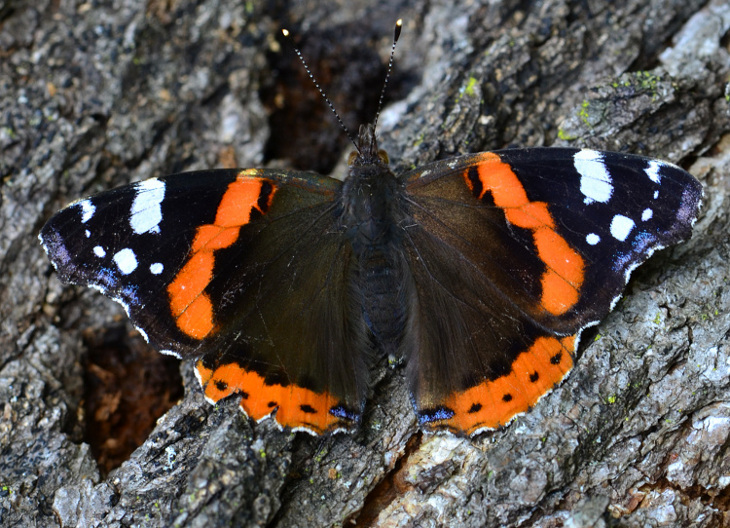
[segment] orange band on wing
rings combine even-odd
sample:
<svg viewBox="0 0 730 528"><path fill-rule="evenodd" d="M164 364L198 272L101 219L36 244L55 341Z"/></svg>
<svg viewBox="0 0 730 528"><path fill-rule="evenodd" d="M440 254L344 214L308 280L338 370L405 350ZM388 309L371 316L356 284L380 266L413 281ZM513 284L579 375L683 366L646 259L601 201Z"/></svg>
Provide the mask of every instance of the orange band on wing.
<svg viewBox="0 0 730 528"><path fill-rule="evenodd" d="M191 249L191 256L167 288L172 314L180 330L187 335L196 339L202 340L215 330L214 312L211 300L204 291L212 279L215 261L214 252L219 249L230 247L238 239L241 227L249 222L254 209L263 214L271 203L276 188L268 181L256 176L257 170L248 170L240 173L235 181L230 183L219 204L213 224L204 225L198 228ZM264 182L271 186L268 195L264 195ZM267 202L260 203L263 194Z"/></svg>
<svg viewBox="0 0 730 528"><path fill-rule="evenodd" d="M579 291L584 279L584 260L555 229L555 223L546 203L529 201L524 187L509 165L503 162L497 154L488 152L482 154L478 163L478 178L482 185L479 200L489 191L496 206L504 210L507 221L516 226L532 231L537 254L547 268L541 280L542 289L541 304L545 310L556 316L563 315L579 301ZM474 191L474 185L469 178L469 171L465 171L464 175L467 185Z"/></svg>
<svg viewBox="0 0 730 528"><path fill-rule="evenodd" d="M321 434L338 429L348 429L355 425L354 421L332 413L333 409L340 407L340 401L326 392L320 393L291 384L284 386L277 384L266 384L264 377L253 371L247 370L235 363L221 365L213 370L205 367L200 360L195 366L206 397L214 402L235 393L242 394L240 405L245 414L258 422L276 411L275 418L282 427L297 428L304 428L317 434Z"/></svg>
<svg viewBox="0 0 730 528"><path fill-rule="evenodd" d="M470 435L478 431L497 428L508 423L516 415L526 411L561 380L570 370L573 364L572 355L575 345L575 336L561 337L541 337L535 340L532 346L517 357L509 374L492 381L486 381L474 387L453 395L444 402L444 406L454 412L452 417L425 423L425 426L434 429L447 429L455 433L465 433Z"/></svg>
<svg viewBox="0 0 730 528"><path fill-rule="evenodd" d="M541 227L534 230L533 237L539 257L545 264L547 268L542 277L542 304L552 315L562 315L579 301L579 290L584 280L584 262L581 256L553 229L546 227Z"/></svg>

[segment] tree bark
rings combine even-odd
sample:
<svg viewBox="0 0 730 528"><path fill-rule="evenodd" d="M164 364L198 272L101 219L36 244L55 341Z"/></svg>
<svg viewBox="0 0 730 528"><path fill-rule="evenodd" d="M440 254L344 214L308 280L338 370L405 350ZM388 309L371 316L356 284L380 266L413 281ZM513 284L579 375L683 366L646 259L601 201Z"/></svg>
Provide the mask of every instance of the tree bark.
<svg viewBox="0 0 730 528"><path fill-rule="evenodd" d="M237 0L170 0L98 2L0 0L0 494L1 526L541 526L730 526L730 291L728 287L730 252L730 112L728 104L730 5L724 0L595 0L398 2L241 2ZM657 254L636 272L621 303L582 343L575 368L564 382L508 427L470 439L419 433L400 369L381 371L359 433L320 438L279 432L270 421L248 423L231 400L211 408L204 400L189 363L182 363L185 393L127 460L105 475L85 439L89 342L122 349L140 346L120 307L92 291L60 284L35 237L48 216L67 202L123 183L185 170L272 164L340 173L350 147L278 29L287 27L350 129L373 119L395 19L405 20L378 134L397 171L458 154L511 146L568 145L630 152L662 158L686 167L705 184L705 203L691 241Z"/></svg>

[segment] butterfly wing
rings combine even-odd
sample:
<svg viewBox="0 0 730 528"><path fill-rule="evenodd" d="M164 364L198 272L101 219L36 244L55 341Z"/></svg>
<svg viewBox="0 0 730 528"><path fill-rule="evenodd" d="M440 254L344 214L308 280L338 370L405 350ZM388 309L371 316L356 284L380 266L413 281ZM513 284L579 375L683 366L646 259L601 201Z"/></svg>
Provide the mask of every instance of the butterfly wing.
<svg viewBox="0 0 730 528"><path fill-rule="evenodd" d="M71 205L51 218L39 235L62 280L92 286L123 304L131 319L151 344L164 352L187 358L199 358L195 369L208 399L214 402L235 392L241 395L241 408L258 421L273 414L280 425L316 433L348 429L358 422L367 383L362 351L351 349L359 315L348 300L348 278L351 271L351 249L336 226L333 201L341 182L311 173L270 170L217 170L157 178L109 191Z"/></svg>
<svg viewBox="0 0 730 528"><path fill-rule="evenodd" d="M657 249L689 238L703 192L700 183L677 166L642 157L587 150L554 148L510 150L486 153L438 162L404 176L414 225L407 227L405 248L418 298L410 323L414 331L407 346L409 378L417 412L423 427L472 434L505 424L517 414L525 411L564 377L571 367L580 332L606 315L622 292L631 271Z"/></svg>

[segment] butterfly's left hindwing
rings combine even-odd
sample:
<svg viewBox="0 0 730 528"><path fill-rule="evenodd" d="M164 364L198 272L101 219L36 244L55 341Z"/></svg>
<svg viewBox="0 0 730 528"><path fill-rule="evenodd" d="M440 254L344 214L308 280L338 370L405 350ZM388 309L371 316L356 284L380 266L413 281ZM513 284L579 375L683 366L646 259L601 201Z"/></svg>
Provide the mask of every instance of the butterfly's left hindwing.
<svg viewBox="0 0 730 528"><path fill-rule="evenodd" d="M335 223L333 199L342 184L336 180L309 173L269 170L218 170L156 178L96 195L73 204L56 214L41 230L40 240L63 280L94 287L123 304L135 326L161 351L188 358L200 358L195 368L209 400L216 401L235 392L241 395L241 408L257 421L274 413L279 425L316 433L350 428L358 422L367 380L366 357L351 348L352 339L347 329L357 325L359 314L351 313L347 285L351 271L349 249Z"/></svg>
<svg viewBox="0 0 730 528"><path fill-rule="evenodd" d="M414 221L406 231L405 247L419 298L410 323L415 330L409 346L408 372L417 411L423 427L471 433L500 426L532 405L569 372L580 331L605 316L624 288L630 272L655 250L688 238L700 204L703 189L693 177L676 166L642 157L586 150L550 148L489 152L435 163L405 175L407 196ZM448 371L449 375L441 378L433 373Z"/></svg>

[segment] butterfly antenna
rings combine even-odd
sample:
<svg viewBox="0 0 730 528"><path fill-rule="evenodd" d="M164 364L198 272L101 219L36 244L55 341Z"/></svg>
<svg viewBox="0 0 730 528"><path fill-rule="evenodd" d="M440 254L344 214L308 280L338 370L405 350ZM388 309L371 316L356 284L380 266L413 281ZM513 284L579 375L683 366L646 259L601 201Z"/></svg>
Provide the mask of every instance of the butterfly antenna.
<svg viewBox="0 0 730 528"><path fill-rule="evenodd" d="M393 41L385 79L383 84L378 103L376 115L374 120L373 129L377 129L377 125L385 94L393 66L395 49L402 30L402 19L398 19L395 24Z"/></svg>
<svg viewBox="0 0 730 528"><path fill-rule="evenodd" d="M349 130L341 119L334 106L314 76L309 67L300 50L294 44L293 48L303 66L309 77L332 112L349 139L357 150L357 144ZM293 41L290 36L290 32L286 29L282 29L282 34L293 44Z"/></svg>

